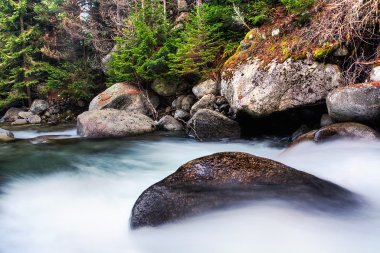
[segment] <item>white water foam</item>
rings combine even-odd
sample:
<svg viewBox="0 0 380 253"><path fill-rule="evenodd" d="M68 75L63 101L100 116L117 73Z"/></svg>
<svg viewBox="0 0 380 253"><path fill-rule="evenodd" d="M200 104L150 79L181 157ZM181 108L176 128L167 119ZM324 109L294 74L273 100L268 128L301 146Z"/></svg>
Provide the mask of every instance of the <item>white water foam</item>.
<svg viewBox="0 0 380 253"><path fill-rule="evenodd" d="M352 142L342 141L317 145L309 143L302 144L285 153L261 143L243 143L239 144L215 143L197 143L184 140L177 142L170 141L138 143L133 148L134 152L110 158L106 161L116 170L104 170L97 162L105 158L100 156L89 165L78 164L79 172L65 172L44 176L39 176L15 180L3 188L4 194L0 196L0 253L119 253L150 252L155 253L234 252L268 252L311 253L315 252L334 253L377 253L380 249L380 142ZM157 228L146 228L136 231L129 231L128 226L130 211L139 194L145 189L174 171L178 166L191 159L220 151L243 151L277 160L296 168L313 174L341 185L363 196L368 204L361 213L355 216L335 216L315 213L294 209L282 202L270 201L254 205L215 212L192 218L176 224L167 225Z"/></svg>

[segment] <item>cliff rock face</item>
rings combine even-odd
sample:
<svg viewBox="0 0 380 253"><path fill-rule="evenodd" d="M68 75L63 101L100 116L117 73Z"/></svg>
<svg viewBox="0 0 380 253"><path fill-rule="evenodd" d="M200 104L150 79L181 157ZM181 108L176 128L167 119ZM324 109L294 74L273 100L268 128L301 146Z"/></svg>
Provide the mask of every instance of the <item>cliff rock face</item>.
<svg viewBox="0 0 380 253"><path fill-rule="evenodd" d="M324 100L329 92L338 87L342 86L343 82L340 68L336 65L326 64L310 61L301 61L287 60L283 63L279 63L274 61L265 66L260 60L255 59L232 69L224 69L222 74L221 93L228 101L235 112L244 112L256 117L266 116L273 113L297 107L312 105Z"/></svg>

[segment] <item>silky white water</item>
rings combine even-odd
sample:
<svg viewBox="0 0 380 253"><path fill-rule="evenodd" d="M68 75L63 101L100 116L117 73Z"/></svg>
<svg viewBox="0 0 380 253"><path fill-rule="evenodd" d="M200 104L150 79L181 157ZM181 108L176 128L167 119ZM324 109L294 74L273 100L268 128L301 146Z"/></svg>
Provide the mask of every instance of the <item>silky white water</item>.
<svg viewBox="0 0 380 253"><path fill-rule="evenodd" d="M324 252L361 253L380 252L380 142L368 142L338 141L321 145L306 143L286 152L267 141L252 141L208 143L200 143L184 138L164 137L138 139L93 141L67 145L33 145L16 147L0 146L0 171L6 171L7 178L0 188L0 253L107 253L142 252L162 253L229 252L249 252L270 253L285 252L293 253ZM248 206L213 212L177 223L156 228L146 228L135 231L129 231L128 221L133 204L143 190L173 172L182 164L192 159L220 151L242 151L276 160L300 170L305 171L338 184L362 196L366 202L362 209L345 214L327 214L295 209L282 202L274 200L253 204Z"/></svg>

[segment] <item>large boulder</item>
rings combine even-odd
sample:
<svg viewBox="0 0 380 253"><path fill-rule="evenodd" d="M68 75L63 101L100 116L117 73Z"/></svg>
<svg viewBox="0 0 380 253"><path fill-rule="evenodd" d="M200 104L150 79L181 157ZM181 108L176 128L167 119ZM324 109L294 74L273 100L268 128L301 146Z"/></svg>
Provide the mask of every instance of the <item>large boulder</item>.
<svg viewBox="0 0 380 253"><path fill-rule="evenodd" d="M140 113L136 113L124 111L113 109L106 109L102 110L97 110L89 111L85 112L78 116L77 121L77 130L79 135L83 137L119 137L128 136L152 132L155 130L155 125L154 121L147 116Z"/></svg>
<svg viewBox="0 0 380 253"><path fill-rule="evenodd" d="M10 141L14 140L14 134L10 131L0 128L0 141Z"/></svg>
<svg viewBox="0 0 380 253"><path fill-rule="evenodd" d="M196 138L200 140L218 139L227 138L239 138L241 134L241 130L239 124L235 121L229 118L218 112L207 109L199 109L187 123L187 130L189 135Z"/></svg>
<svg viewBox="0 0 380 253"><path fill-rule="evenodd" d="M340 68L335 65L304 61L295 61L290 59L282 63L276 62L272 62L265 66L262 61L255 59L232 69L224 69L222 74L221 93L228 101L234 111L247 113L255 117L260 117L269 115L275 112L284 111L288 109L315 104L324 100L329 92L336 88L341 86L343 82Z"/></svg>
<svg viewBox="0 0 380 253"><path fill-rule="evenodd" d="M169 115L167 115L163 117L158 121L158 125L159 129L167 131L183 131L184 129L183 125L177 120L173 117Z"/></svg>
<svg viewBox="0 0 380 253"><path fill-rule="evenodd" d="M146 115L150 115L156 109L159 104L159 100L157 96L145 90L141 89L134 85L129 83L117 83L95 97L91 102L89 106L89 111L95 110L99 110L107 108L111 108L115 109L124 110L131 112L141 113Z"/></svg>
<svg viewBox="0 0 380 253"><path fill-rule="evenodd" d="M46 111L49 107L49 103L47 101L39 99L35 99L37 100L34 100L30 108L30 111L34 114L39 115L37 114L41 114Z"/></svg>
<svg viewBox="0 0 380 253"><path fill-rule="evenodd" d="M380 121L380 83L376 82L368 83L357 84L351 85L337 89L328 94L326 101L329 114L331 118L335 121L341 122L348 121L357 121L361 122L374 121Z"/></svg>
<svg viewBox="0 0 380 253"><path fill-rule="evenodd" d="M133 207L130 222L131 228L135 229L144 226L156 226L201 214L214 209L229 207L237 204L252 203L262 200L273 199L278 199L287 201L308 207L326 211L340 210L355 207L358 203L355 195L344 188L309 174L294 169L278 162L244 153L232 152L218 153L193 160L181 166L176 172L145 190L137 200Z"/></svg>
<svg viewBox="0 0 380 253"><path fill-rule="evenodd" d="M19 118L19 113L22 112L23 112L23 110L18 108L12 107L11 108L7 110L7 111L4 115L0 120L0 122L13 122Z"/></svg>
<svg viewBox="0 0 380 253"><path fill-rule="evenodd" d="M211 79L209 79L196 85L192 88L192 91L195 96L199 99L206 95L211 94L215 95L219 95L220 91L218 83L219 82Z"/></svg>
<svg viewBox="0 0 380 253"><path fill-rule="evenodd" d="M339 139L350 139L371 140L375 140L379 138L379 134L373 129L365 125L357 123L347 122L349 123L338 123L325 126L318 130L313 130L297 137L291 144L290 146L293 146L302 142L308 141L312 141L316 143L321 143L327 141Z"/></svg>

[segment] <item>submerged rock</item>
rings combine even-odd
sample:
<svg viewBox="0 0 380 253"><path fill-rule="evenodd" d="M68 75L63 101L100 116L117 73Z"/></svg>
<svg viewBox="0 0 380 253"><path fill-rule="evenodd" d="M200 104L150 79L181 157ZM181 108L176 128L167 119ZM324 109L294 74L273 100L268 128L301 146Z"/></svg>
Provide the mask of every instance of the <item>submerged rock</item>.
<svg viewBox="0 0 380 253"><path fill-rule="evenodd" d="M125 110L131 113L133 112L140 113L147 115L152 114L152 111L156 109L159 104L159 100L157 96L153 95L152 93L145 90L140 89L136 86L129 83L117 83L95 97L91 102L89 106L89 111L110 108L122 110Z"/></svg>
<svg viewBox="0 0 380 253"><path fill-rule="evenodd" d="M241 130L239 124L235 121L229 118L218 112L207 109L199 109L189 121L187 125L187 130L189 135L200 140L218 139L227 138L239 138L241 134Z"/></svg>
<svg viewBox="0 0 380 253"><path fill-rule="evenodd" d="M0 128L0 140L1 142L6 141L4 142L9 141L15 140L14 139L14 134L10 131Z"/></svg>
<svg viewBox="0 0 380 253"><path fill-rule="evenodd" d="M130 113L130 112L113 109L106 109L102 110L97 110L89 111L85 112L78 116L77 121L77 130L79 135L83 137L119 137L128 136L152 132L155 130L155 125L154 121L147 116L140 113Z"/></svg>
<svg viewBox="0 0 380 253"><path fill-rule="evenodd" d="M370 83L356 84L340 88L333 91L328 95L326 101L329 114L331 118L335 121L342 122L357 121L361 122L376 121L376 122L380 121L380 83L374 82Z"/></svg>
<svg viewBox="0 0 380 253"><path fill-rule="evenodd" d="M260 117L269 115L275 112L284 111L288 109L315 104L324 100L329 92L343 84L341 71L337 65L325 64L315 62L287 60L283 63L273 62L264 67L261 61L257 59L241 65L234 69L224 69L223 72L221 86L221 94L226 97L233 110L238 113L240 112L249 114L256 117Z"/></svg>
<svg viewBox="0 0 380 253"><path fill-rule="evenodd" d="M153 185L143 192L134 205L129 223L133 229L146 226L156 226L193 216L202 214L208 211L220 208L227 207L243 203L253 203L260 200L273 199L280 199L326 211L351 208L357 204L354 194L339 186L306 173L294 169L278 162L244 153L232 152L218 153L193 160L181 166L177 171L161 181Z"/></svg>
<svg viewBox="0 0 380 253"><path fill-rule="evenodd" d="M305 141L312 141L317 143L344 138L355 139L370 140L374 140L379 138L379 134L373 129L369 127L362 124L349 122L347 123L338 123L329 125L322 128L318 130L314 130L300 136L293 141L290 146L295 146L295 145Z"/></svg>

